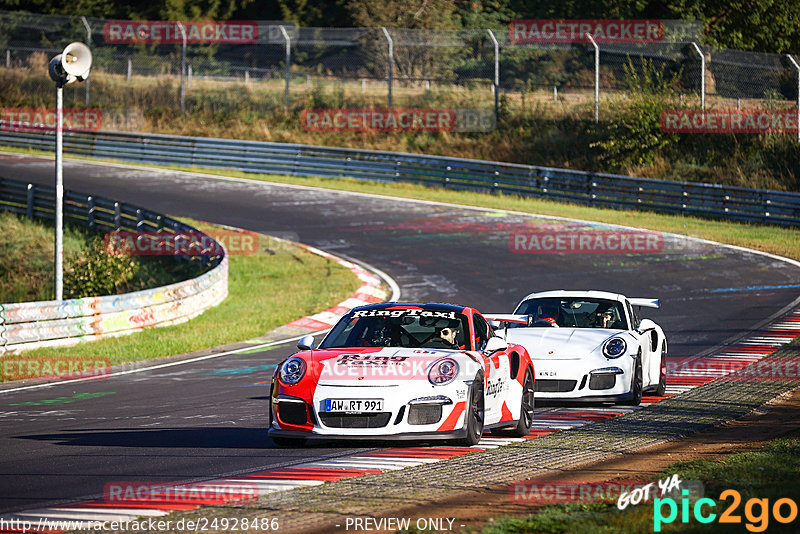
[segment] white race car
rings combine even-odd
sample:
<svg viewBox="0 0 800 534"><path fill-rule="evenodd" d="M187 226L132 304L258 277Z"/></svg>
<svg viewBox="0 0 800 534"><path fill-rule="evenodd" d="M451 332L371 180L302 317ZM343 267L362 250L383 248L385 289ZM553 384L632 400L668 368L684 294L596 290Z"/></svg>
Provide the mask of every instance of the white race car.
<svg viewBox="0 0 800 534"><path fill-rule="evenodd" d="M442 304L412 304L384 303L355 308L343 317L317 346L309 335L298 343L299 352L286 359L275 371L272 384L269 435L280 446L299 446L308 438L352 439L457 439L468 446L479 442L484 429L501 428L517 438L527 435L533 423L534 389L534 369L524 348L497 337L482 316L474 308Z"/></svg>
<svg viewBox="0 0 800 534"><path fill-rule="evenodd" d="M618 402L633 405L640 404L644 391L660 396L665 394L667 343L663 329L650 319L639 319L635 310L640 306L659 308L658 299L630 298L618 294L599 291L575 291L556 290L530 294L521 301L513 314L485 315L489 321L505 325L505 337L508 342L525 346L536 369L535 391L538 399L591 402Z"/></svg>

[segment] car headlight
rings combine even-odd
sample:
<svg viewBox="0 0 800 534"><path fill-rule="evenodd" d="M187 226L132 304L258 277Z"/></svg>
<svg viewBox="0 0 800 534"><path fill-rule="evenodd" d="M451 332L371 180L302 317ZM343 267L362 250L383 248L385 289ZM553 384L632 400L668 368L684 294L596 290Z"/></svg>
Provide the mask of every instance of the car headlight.
<svg viewBox="0 0 800 534"><path fill-rule="evenodd" d="M293 385L298 383L304 376L306 369L306 363L302 358L296 357L291 357L283 363L280 369L280 378L283 383L287 385Z"/></svg>
<svg viewBox="0 0 800 534"><path fill-rule="evenodd" d="M433 363L428 373L429 382L434 385L445 385L453 381L457 376L459 372L459 365L453 358L443 358Z"/></svg>
<svg viewBox="0 0 800 534"><path fill-rule="evenodd" d="M624 339L618 337L614 337L605 342L603 346L603 354L609 358L617 358L621 356L625 353L627 349L627 345Z"/></svg>

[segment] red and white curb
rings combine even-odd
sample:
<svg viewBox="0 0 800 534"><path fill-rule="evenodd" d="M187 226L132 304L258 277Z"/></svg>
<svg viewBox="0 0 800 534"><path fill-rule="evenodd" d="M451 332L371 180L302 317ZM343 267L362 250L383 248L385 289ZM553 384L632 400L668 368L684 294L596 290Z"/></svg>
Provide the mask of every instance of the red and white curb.
<svg viewBox="0 0 800 534"><path fill-rule="evenodd" d="M273 469L205 482L200 484L222 487L240 485L254 486L260 495L297 488L315 486L347 478L383 473L436 462L471 453L479 452L612 418L639 410L666 397L645 397L641 406L633 407L610 406L606 407L553 408L537 409L533 429L526 438L501 438L487 435L475 447L396 447L328 459L311 461L292 466ZM235 504L229 496L198 498L177 497L170 499L146 500L127 499L121 502L109 502L99 499L66 505L35 509L0 516L0 532L23 532L22 528L7 528L26 520L31 525L47 526L37 531L73 530L78 527L57 521L134 521L140 518L160 517L174 511L195 509L203 505L227 503ZM668 377L668 396L679 394L741 369L771 354L800 335L800 308L781 317L770 325L715 353L690 362L694 364L701 363L704 370L699 377L693 368L680 368ZM372 275L364 271L364 286L374 289ZM318 315L314 320L323 321Z"/></svg>

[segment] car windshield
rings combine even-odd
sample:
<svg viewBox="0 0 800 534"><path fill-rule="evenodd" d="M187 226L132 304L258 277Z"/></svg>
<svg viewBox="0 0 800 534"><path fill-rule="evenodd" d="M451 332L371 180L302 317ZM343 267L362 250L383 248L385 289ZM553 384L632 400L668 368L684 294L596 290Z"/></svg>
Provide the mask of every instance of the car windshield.
<svg viewBox="0 0 800 534"><path fill-rule="evenodd" d="M392 347L458 349L466 347L469 334L467 317L452 310L430 309L420 307L406 308L390 308L352 311L338 322L319 347L323 349L351 347Z"/></svg>
<svg viewBox="0 0 800 534"><path fill-rule="evenodd" d="M528 326L550 326L588 328L600 328L628 330L627 323L622 303L613 300L581 297L558 297L556 298L537 298L524 301L518 307L514 314L529 315ZM520 324L509 324L510 328L524 326Z"/></svg>

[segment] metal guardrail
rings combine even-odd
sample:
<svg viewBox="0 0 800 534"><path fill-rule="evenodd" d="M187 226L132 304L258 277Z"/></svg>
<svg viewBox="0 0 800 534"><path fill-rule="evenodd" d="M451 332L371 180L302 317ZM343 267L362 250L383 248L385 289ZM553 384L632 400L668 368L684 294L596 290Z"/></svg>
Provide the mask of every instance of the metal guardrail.
<svg viewBox="0 0 800 534"><path fill-rule="evenodd" d="M670 181L507 163L435 156L266 142L101 131L88 133L65 132L64 149L67 154L143 163L233 169L250 172L327 177L350 177L369 180L407 182L440 187L516 195L619 209L631 209L800 227L800 193L785 192L700 183ZM50 150L54 145L54 134L50 132L24 132L0 131L0 145Z"/></svg>
<svg viewBox="0 0 800 534"><path fill-rule="evenodd" d="M175 255L176 258L200 263L210 269L198 277L166 286L124 294L55 301L0 304L0 354L40 347L62 345L129 333L153 326L164 326L185 321L220 303L227 296L228 260L226 255ZM143 233L147 237L156 232L187 236L188 240L208 237L204 244L215 247L214 251L220 250L218 243L198 230L175 219L130 205L65 190L64 201L64 218L101 231L123 230ZM0 178L0 209L25 215L30 218L53 219L55 192L52 188Z"/></svg>

